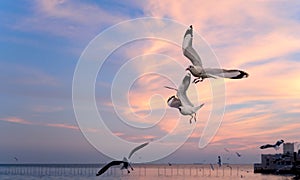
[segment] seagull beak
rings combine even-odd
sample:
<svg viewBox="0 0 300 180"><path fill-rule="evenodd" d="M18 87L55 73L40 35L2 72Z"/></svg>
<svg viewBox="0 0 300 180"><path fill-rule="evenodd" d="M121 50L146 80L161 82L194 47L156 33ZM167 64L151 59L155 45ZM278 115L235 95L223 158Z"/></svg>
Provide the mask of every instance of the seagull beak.
<svg viewBox="0 0 300 180"><path fill-rule="evenodd" d="M185 69L186 71L190 69L188 68Z"/></svg>

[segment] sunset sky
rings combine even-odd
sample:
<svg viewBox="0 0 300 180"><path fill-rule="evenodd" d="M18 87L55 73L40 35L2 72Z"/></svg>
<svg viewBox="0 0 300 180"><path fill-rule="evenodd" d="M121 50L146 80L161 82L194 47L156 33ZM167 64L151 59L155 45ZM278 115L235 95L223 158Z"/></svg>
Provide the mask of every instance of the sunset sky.
<svg viewBox="0 0 300 180"><path fill-rule="evenodd" d="M1 49L0 58L1 83L0 90L0 163L13 163L16 156L23 163L91 163L104 162L112 159L97 150L97 146L105 146L110 150L120 154L121 149L111 142L102 142L100 137L96 145L86 139L78 125L73 107L72 94L73 77L81 55L95 37L101 37L101 33L107 32L107 38L117 40L139 34L139 29L148 29L144 36L151 37L158 32L164 38L174 38L175 45L167 41L156 39L133 40L117 49L110 49L116 42L99 43L99 58L103 49L112 51L99 71L95 83L95 97L98 110L112 134L126 141L137 143L148 141L156 141L172 132L180 118L180 136L186 129L195 128L185 143L169 156L156 162L199 163L216 163L218 155L231 159L224 162L235 163L249 163L260 162L260 153L276 153L274 149L261 151L258 147L266 143L274 143L280 139L290 142L300 142L300 1L256 1L246 2L241 0L221 1L168 1L150 0L146 1L76 0L22 0L18 2L6 0L1 2L0 45ZM195 37L193 43L203 61L204 66L218 64L223 68L243 69L251 75L247 79L235 80L206 80L196 85L192 84L188 94L194 104L206 103L199 111L197 124L189 125L189 117L181 117L178 110L167 107L166 100L175 93L162 87L165 85L176 86L185 74L185 68L191 63L182 54L180 45L186 28L193 24ZM199 140L209 119L214 99L222 102L222 98L212 95L214 82L224 84L225 112L220 120L221 125L212 140L203 148L198 147ZM155 26L162 28L150 29L155 25L146 23L139 26L127 26L121 34L109 34L110 30L117 24L144 17L156 17ZM101 136L102 128L94 127L86 129L97 137ZM178 28L170 28L163 18L178 24ZM209 47L217 58L212 62L210 54L205 47ZM181 144L175 140L171 142L164 142L165 145ZM142 150L135 158L143 159ZM242 154L241 159L235 156L235 152ZM164 72L164 76L150 72ZM121 153L128 154L127 148ZM156 147L157 153L163 150ZM223 149L229 149L230 153Z"/></svg>

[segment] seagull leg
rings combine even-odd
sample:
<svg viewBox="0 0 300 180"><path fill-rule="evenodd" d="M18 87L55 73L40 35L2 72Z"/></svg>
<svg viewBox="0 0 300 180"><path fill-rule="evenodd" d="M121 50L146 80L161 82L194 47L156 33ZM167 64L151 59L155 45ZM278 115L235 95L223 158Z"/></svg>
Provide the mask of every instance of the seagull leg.
<svg viewBox="0 0 300 180"><path fill-rule="evenodd" d="M132 171L134 170L132 166L129 164L130 167Z"/></svg>
<svg viewBox="0 0 300 180"><path fill-rule="evenodd" d="M199 82L199 79L201 78L198 77L194 79L193 82L193 83L197 84L195 83Z"/></svg>
<svg viewBox="0 0 300 180"><path fill-rule="evenodd" d="M192 122L193 116L191 115L189 116L191 116L190 121L190 125Z"/></svg>
<svg viewBox="0 0 300 180"><path fill-rule="evenodd" d="M196 114L195 112L194 119L196 123Z"/></svg>
<svg viewBox="0 0 300 180"><path fill-rule="evenodd" d="M201 77L201 78L194 79L193 83L195 83L195 84L199 82L203 82L204 78Z"/></svg>

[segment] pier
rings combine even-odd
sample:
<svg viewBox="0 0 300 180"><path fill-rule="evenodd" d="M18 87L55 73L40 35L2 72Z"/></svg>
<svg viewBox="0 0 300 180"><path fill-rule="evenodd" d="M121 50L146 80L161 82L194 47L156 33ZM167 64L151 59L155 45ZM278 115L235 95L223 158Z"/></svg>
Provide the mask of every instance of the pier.
<svg viewBox="0 0 300 180"><path fill-rule="evenodd" d="M233 166L235 167L228 166L216 167L213 171L209 165L174 165L170 166L166 165L137 165L133 165L134 169L129 175L126 170L122 171L119 167L112 167L101 176L107 177L132 176L147 176L166 177L181 176L206 177L212 176L219 177L240 176L241 173L243 173L239 166ZM103 165L95 164L35 164L0 164L0 175L10 175L33 176L37 177L52 176L79 176L88 177L95 176L96 174Z"/></svg>

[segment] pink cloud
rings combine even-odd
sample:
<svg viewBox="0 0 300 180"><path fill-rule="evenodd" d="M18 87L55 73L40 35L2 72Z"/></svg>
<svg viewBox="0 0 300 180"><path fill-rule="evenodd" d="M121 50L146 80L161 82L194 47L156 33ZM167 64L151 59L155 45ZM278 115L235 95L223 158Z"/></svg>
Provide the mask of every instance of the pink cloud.
<svg viewBox="0 0 300 180"><path fill-rule="evenodd" d="M116 136L124 136L124 133L120 132L114 132L113 134Z"/></svg>
<svg viewBox="0 0 300 180"><path fill-rule="evenodd" d="M53 123L49 123L45 124L45 126L52 127L64 128L69 129L79 130L79 127L77 126L67 124L61 123L57 123L51 124Z"/></svg>
<svg viewBox="0 0 300 180"><path fill-rule="evenodd" d="M29 125L33 124L33 123L27 120L17 117L8 117L6 118L1 118L0 120L13 123L21 124L25 124Z"/></svg>
<svg viewBox="0 0 300 180"><path fill-rule="evenodd" d="M7 122L15 123L19 124L30 125L44 126L49 127L63 128L68 129L79 130L79 127L75 125L71 125L66 123L49 123L39 122L35 122L23 119L24 118L14 117L8 117L4 118L1 118L0 120ZM89 131L94 132L96 132L95 129L89 129Z"/></svg>

